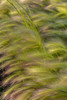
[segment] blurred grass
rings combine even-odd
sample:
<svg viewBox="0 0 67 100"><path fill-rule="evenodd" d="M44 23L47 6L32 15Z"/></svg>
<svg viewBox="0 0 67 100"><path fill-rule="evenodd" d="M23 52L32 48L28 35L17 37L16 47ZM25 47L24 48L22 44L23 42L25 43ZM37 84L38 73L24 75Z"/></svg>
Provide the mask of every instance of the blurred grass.
<svg viewBox="0 0 67 100"><path fill-rule="evenodd" d="M0 12L1 10L0 17L0 59L1 79L1 88L2 86L1 92L1 96L2 100L67 100L67 22L67 4L66 0L46 0L33 0L35 1L27 0L28 1L22 3L17 0L5 0L3 1L1 0L0 7Z"/></svg>

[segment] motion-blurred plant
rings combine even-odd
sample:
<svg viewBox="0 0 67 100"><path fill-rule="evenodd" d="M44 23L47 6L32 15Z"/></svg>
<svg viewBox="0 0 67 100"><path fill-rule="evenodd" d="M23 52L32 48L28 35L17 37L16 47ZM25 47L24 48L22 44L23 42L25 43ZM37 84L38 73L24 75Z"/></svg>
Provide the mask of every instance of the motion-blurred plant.
<svg viewBox="0 0 67 100"><path fill-rule="evenodd" d="M1 94L2 100L66 100L67 98L67 50L67 11L67 4L66 0L62 1L63 0L36 0L32 1L30 0L26 2L23 2L23 4L17 0L8 0L4 2L1 1L0 29L0 66L2 77L1 75L2 81L1 79L2 83L1 86L3 90Z"/></svg>

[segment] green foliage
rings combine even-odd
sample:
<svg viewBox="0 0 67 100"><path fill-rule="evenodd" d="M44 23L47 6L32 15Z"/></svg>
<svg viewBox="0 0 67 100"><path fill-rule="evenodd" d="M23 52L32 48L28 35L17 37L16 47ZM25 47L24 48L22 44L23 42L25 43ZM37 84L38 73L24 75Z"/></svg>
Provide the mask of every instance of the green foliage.
<svg viewBox="0 0 67 100"><path fill-rule="evenodd" d="M3 72L2 75L2 84L1 84L4 89L2 93L1 94L2 100L67 100L67 53L67 22L67 4L65 1L59 0L36 0L32 1L30 0L22 4L18 1L14 0L8 0L3 3L1 3L1 12L2 10L0 17L0 43L0 67Z"/></svg>

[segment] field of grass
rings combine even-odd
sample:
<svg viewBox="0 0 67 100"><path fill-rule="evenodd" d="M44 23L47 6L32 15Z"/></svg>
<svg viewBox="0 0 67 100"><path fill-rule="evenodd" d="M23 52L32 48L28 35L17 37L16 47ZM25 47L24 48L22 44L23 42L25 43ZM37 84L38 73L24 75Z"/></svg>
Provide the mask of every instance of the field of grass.
<svg viewBox="0 0 67 100"><path fill-rule="evenodd" d="M21 1L23 0L1 0L0 3L0 96L1 100L67 100L67 0L27 0L23 2Z"/></svg>

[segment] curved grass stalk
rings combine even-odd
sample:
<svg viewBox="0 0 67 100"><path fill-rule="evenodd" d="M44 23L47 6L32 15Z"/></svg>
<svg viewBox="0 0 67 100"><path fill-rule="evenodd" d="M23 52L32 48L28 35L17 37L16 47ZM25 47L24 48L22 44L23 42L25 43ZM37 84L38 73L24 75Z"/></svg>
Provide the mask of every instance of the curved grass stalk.
<svg viewBox="0 0 67 100"><path fill-rule="evenodd" d="M17 1L7 0L13 7L14 5L14 7L18 13L21 18L23 19L26 26L26 27L32 29L35 33L36 38L37 36L37 40L39 44L41 49L46 56L46 51L43 45L43 42L37 29L31 18L31 17L24 8L24 7L20 5ZM30 13L30 9L28 7L29 11ZM27 19L26 17L27 15ZM23 11L22 12L22 10L23 10Z"/></svg>

